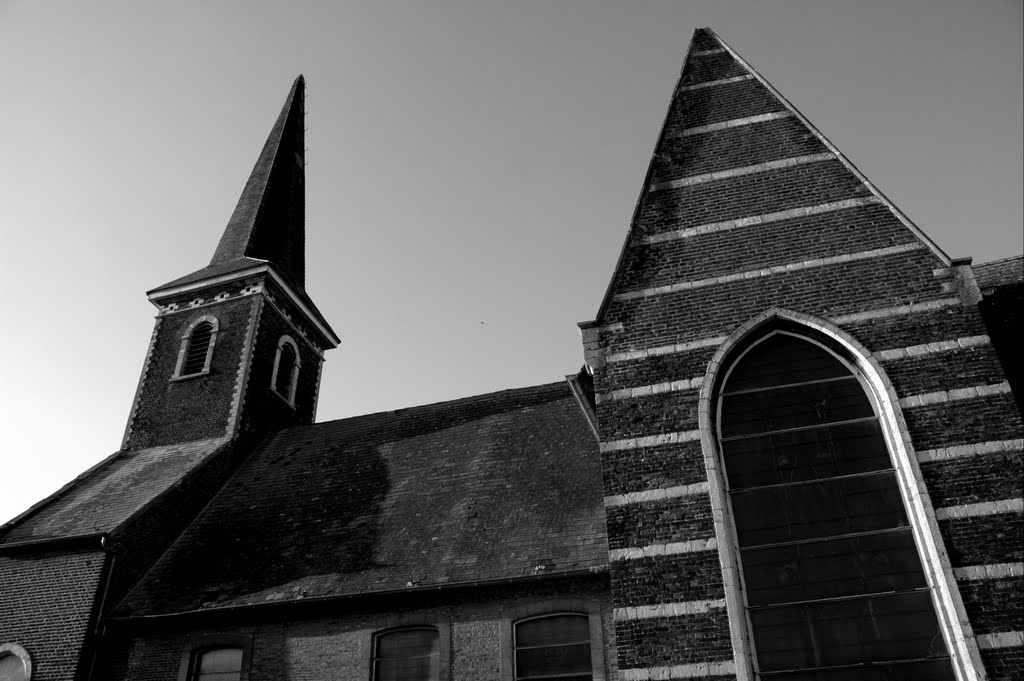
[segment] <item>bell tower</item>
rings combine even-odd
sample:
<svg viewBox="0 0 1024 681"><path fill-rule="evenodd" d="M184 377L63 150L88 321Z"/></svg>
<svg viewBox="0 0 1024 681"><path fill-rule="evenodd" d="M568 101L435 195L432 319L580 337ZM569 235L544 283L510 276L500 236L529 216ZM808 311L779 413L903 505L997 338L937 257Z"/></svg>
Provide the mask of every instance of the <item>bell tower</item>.
<svg viewBox="0 0 1024 681"><path fill-rule="evenodd" d="M324 352L337 346L339 339L304 290L304 79L300 75L293 84L208 266L149 291L147 296L159 311L121 449L129 450L213 438L234 438L244 434L258 435L283 427L313 422Z"/></svg>

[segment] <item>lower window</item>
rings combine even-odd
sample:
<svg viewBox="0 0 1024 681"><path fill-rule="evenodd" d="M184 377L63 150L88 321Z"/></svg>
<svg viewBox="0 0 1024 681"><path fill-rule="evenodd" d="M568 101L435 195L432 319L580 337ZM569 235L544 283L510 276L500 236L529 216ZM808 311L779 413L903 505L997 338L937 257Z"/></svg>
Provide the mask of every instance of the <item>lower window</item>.
<svg viewBox="0 0 1024 681"><path fill-rule="evenodd" d="M515 681L528 681L544 679L557 679L561 681L593 681L591 658L590 626L588 614L559 613L531 618L517 622L514 627Z"/></svg>
<svg viewBox="0 0 1024 681"><path fill-rule="evenodd" d="M373 681L439 681L440 675L439 632L435 627L411 627L379 633L374 637L373 650Z"/></svg>
<svg viewBox="0 0 1024 681"><path fill-rule="evenodd" d="M192 675L189 677L190 681L241 681L241 676L243 657L243 648L218 648L197 653L195 657Z"/></svg>

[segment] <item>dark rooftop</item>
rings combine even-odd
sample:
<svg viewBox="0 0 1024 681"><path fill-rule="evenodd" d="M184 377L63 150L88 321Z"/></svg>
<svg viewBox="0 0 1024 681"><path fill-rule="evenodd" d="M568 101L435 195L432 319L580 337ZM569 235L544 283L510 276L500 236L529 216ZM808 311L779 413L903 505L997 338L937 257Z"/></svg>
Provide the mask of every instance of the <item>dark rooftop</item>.
<svg viewBox="0 0 1024 681"><path fill-rule="evenodd" d="M120 615L152 615L282 601L391 591L401 589L602 569L608 558L598 450L592 433L567 384L556 383L284 430L261 446L117 610Z"/></svg>

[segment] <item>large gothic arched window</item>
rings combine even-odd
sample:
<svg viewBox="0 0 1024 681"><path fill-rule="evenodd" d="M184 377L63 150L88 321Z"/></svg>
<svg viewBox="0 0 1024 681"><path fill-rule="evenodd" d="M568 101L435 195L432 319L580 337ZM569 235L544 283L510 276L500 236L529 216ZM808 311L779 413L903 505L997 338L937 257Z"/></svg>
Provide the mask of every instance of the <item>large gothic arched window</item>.
<svg viewBox="0 0 1024 681"><path fill-rule="evenodd" d="M748 622L758 678L792 681L914 681L954 679L953 673L880 419L868 389L841 351L786 331L775 331L750 344L727 373L718 396L718 432L741 567Z"/></svg>

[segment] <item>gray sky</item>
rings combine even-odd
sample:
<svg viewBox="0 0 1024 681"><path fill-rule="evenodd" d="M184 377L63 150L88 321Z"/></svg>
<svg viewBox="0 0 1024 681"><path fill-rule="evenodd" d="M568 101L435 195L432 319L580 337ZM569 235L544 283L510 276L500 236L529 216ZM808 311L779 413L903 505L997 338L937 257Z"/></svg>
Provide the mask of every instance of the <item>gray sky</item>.
<svg viewBox="0 0 1024 681"><path fill-rule="evenodd" d="M7 520L118 448L156 313L143 291L206 265L295 75L307 76L307 288L343 340L327 357L318 417L321 421L561 379L583 362L576 322L592 318L607 285L693 28L709 25L783 93L916 223L954 257L973 255L977 263L1022 252L1022 3L1017 0L958 1L578 2L44 2L0 1L0 282L3 305L0 342L5 368L0 404L0 454L6 475L0 521Z"/></svg>

